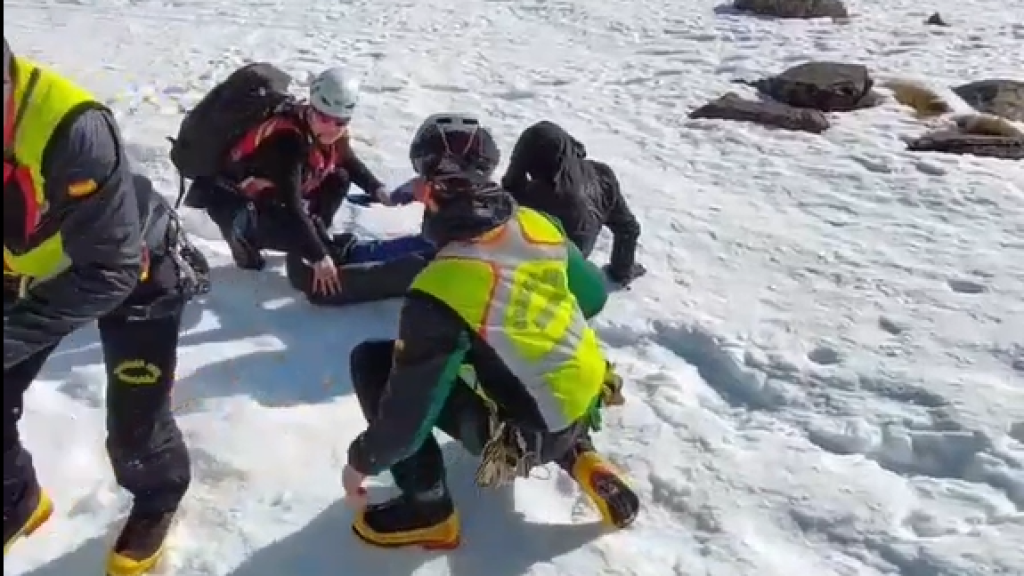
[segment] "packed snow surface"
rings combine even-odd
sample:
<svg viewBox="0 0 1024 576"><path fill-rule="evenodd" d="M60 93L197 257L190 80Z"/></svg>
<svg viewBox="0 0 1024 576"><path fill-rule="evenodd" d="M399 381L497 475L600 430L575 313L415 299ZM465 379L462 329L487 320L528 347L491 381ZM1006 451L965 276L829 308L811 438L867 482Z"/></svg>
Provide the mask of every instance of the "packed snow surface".
<svg viewBox="0 0 1024 576"><path fill-rule="evenodd" d="M759 77L812 58L866 63L878 74L910 77L947 87L978 79L1024 77L1024 3L992 0L850 0L853 21L773 21L716 10L717 0L458 0L288 0L4 0L4 32L17 51L54 65L100 94L119 114L134 159L170 196L178 192L165 138L175 132L182 113L222 76L247 60L271 59L306 80L327 65L346 63L364 72L366 89L354 127L364 159L394 185L408 176L405 148L414 128L430 112L463 110L480 113L509 151L519 130L544 117L562 123L585 142L592 156L613 164L644 227L641 259L652 272L631 290L616 292L597 325L628 384L628 405L610 414L598 445L633 477L646 506L635 528L611 535L593 526L594 515L570 480L549 469L503 493L479 493L469 482L473 462L448 445L452 480L466 531L462 548L451 554L373 551L353 540L338 480L348 442L365 426L348 381L347 352L360 340L394 333L396 303L314 311L290 292L280 274L237 272L206 216L186 210L186 223L216 265L214 293L190 308L183 337L176 403L194 458L194 485L180 515L165 573L192 576L560 576L607 575L656 576L1021 576L1024 567L1024 163L905 152L902 137L923 133L926 125L896 103L839 116L824 136L773 131L746 124L686 120L691 109L738 86L731 80ZM53 521L4 560L4 575L83 576L101 572L103 552L129 503L114 483L103 448L103 368L94 329L70 336L28 394L22 433L59 508ZM365 234L388 235L417 229L418 208L345 207L342 221ZM946 29L921 24L936 9L952 25ZM609 242L603 239L595 258L607 259Z"/></svg>

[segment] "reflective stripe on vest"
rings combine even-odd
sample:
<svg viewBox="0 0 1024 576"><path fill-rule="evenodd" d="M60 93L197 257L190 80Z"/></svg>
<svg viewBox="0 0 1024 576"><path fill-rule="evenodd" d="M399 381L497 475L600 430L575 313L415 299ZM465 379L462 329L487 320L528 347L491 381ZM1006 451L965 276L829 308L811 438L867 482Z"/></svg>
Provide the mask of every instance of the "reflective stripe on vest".
<svg viewBox="0 0 1024 576"><path fill-rule="evenodd" d="M561 430L575 423L591 409L600 393L606 370L606 363L596 334L586 321L568 284L567 266L568 252L565 236L547 217L530 209L520 208L514 219L500 229L473 243L451 243L441 249L435 260L416 277L411 288L431 295L446 303L495 351L532 396L549 430Z"/></svg>
<svg viewBox="0 0 1024 576"><path fill-rule="evenodd" d="M14 135L13 149L17 165L13 168L12 182L5 181L5 195L13 185L23 194L26 210L26 235L30 236L46 216L45 178L42 172L43 159L54 132L68 114L82 106L96 102L95 98L85 90L59 75L22 58L15 58L18 73L13 100L18 106L16 113L20 114L21 120ZM12 272L16 275L40 281L53 277L66 269L71 263L65 253L63 241L59 231L40 239L33 239L26 249L18 249L16 253L11 251L5 241L4 252L5 273ZM33 74L37 79L29 85Z"/></svg>

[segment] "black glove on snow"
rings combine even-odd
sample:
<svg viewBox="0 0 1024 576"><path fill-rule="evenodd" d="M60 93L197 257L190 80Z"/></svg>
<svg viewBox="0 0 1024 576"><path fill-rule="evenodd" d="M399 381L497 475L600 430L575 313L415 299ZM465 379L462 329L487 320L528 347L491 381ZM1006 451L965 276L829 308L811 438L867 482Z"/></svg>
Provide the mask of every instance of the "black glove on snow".
<svg viewBox="0 0 1024 576"><path fill-rule="evenodd" d="M613 282L623 287L627 287L635 280L643 276L647 273L647 269L640 263L634 263L629 271L622 271L614 269L609 265L605 265L603 269L607 277Z"/></svg>
<svg viewBox="0 0 1024 576"><path fill-rule="evenodd" d="M347 200L351 203L359 206L366 207L376 204L381 204L380 200L375 196L367 193L356 193L347 195Z"/></svg>

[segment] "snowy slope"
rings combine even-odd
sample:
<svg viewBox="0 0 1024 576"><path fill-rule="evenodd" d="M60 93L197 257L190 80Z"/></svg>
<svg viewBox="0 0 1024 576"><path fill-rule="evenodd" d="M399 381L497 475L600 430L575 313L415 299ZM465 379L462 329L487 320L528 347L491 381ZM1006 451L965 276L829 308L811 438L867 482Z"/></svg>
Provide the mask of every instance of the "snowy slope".
<svg viewBox="0 0 1024 576"><path fill-rule="evenodd" d="M1024 166L1006 161L905 153L900 138L925 128L896 104L841 116L825 136L779 133L741 124L686 121L688 110L735 87L730 79L771 73L810 57L864 62L880 73L920 78L946 86L981 78L1024 76L1024 3L993 0L852 0L853 22L777 22L715 13L716 0L492 0L350 0L301 4L305 0L4 0L4 32L16 49L56 65L105 97L119 113L136 160L171 195L177 190L163 139L175 130L182 110L243 59L272 59L301 74L344 60L366 71L368 89L357 126L367 160L396 183L406 176L405 144L425 114L456 107L484 114L508 149L518 130L543 117L562 122L616 168L644 225L643 259L653 271L631 291L617 293L598 325L629 384L629 405L611 416L599 444L634 477L647 506L635 529L602 535L571 482L553 472L516 484L514 492L480 494L467 483L472 463L450 445L454 485L467 530L462 549L449 555L372 551L352 541L338 481L344 447L364 426L347 379L347 352L358 340L394 331L394 303L315 313L290 295L281 277L233 271L209 221L192 212L185 217L217 263L215 293L190 311L182 348L178 409L195 458L195 484L181 515L166 573L182 576L580 576L585 574L644 576L983 576L1024 575ZM99 573L103 549L128 503L113 482L103 451L103 371L94 332L69 337L29 394L22 430L60 510L49 526L5 558L4 575L75 576ZM416 228L417 209L345 208L350 224L384 235ZM929 29L920 22L936 9L954 26Z"/></svg>

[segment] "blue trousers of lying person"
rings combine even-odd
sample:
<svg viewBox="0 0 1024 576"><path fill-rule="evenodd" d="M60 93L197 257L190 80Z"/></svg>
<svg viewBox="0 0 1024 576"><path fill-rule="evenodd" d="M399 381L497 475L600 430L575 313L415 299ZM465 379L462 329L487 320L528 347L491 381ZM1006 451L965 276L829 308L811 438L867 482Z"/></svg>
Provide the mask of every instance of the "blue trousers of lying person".
<svg viewBox="0 0 1024 576"><path fill-rule="evenodd" d="M345 264L360 264L376 262L386 262L412 255L419 255L428 260L433 258L436 253L436 247L418 234L385 239L361 239L354 242L348 249L345 260Z"/></svg>

